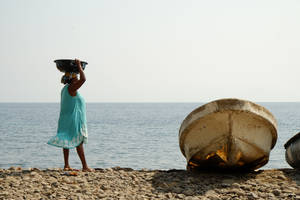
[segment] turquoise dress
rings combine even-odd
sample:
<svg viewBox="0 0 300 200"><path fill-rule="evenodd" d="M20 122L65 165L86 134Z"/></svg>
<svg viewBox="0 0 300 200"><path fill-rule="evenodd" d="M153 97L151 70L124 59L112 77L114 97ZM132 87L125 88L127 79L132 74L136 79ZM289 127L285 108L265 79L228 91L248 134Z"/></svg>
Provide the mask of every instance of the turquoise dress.
<svg viewBox="0 0 300 200"><path fill-rule="evenodd" d="M86 111L85 102L82 96L77 92L76 96L72 97L68 91L69 84L66 84L61 92L61 97L60 114L58 124L57 135L51 138L48 142L49 145L51 145L68 149L74 148L78 146L82 143L87 143L88 134L87 130L86 115Z"/></svg>

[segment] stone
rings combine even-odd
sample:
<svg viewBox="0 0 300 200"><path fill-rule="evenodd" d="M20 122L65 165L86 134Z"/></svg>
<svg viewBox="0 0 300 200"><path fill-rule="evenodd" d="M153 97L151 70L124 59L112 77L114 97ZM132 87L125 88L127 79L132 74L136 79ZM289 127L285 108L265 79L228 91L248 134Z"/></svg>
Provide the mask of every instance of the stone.
<svg viewBox="0 0 300 200"><path fill-rule="evenodd" d="M102 185L100 188L105 191L106 190L108 190L110 188L105 185Z"/></svg>
<svg viewBox="0 0 300 200"><path fill-rule="evenodd" d="M247 195L248 199L255 199L259 198L258 195L254 194L256 193L251 192Z"/></svg>
<svg viewBox="0 0 300 200"><path fill-rule="evenodd" d="M51 185L53 187L58 187L59 186L58 182L52 182Z"/></svg>
<svg viewBox="0 0 300 200"><path fill-rule="evenodd" d="M185 197L185 195L183 194L176 194L175 197L177 198L184 199Z"/></svg>
<svg viewBox="0 0 300 200"><path fill-rule="evenodd" d="M224 188L232 186L230 185L232 184L225 183L221 183L221 186Z"/></svg>
<svg viewBox="0 0 300 200"><path fill-rule="evenodd" d="M73 183L70 187L75 190L80 189L80 187L78 185L74 184ZM61 188L64 189L64 187Z"/></svg>
<svg viewBox="0 0 300 200"><path fill-rule="evenodd" d="M8 168L8 170L13 171L17 170L16 169L16 167L12 166Z"/></svg>
<svg viewBox="0 0 300 200"><path fill-rule="evenodd" d="M40 193L40 190L38 189L34 189L34 193Z"/></svg>
<svg viewBox="0 0 300 200"><path fill-rule="evenodd" d="M283 189L282 192L285 193L292 193L292 190L288 189Z"/></svg>
<svg viewBox="0 0 300 200"><path fill-rule="evenodd" d="M75 179L75 182L80 183L85 183L84 179L80 177L79 177Z"/></svg>
<svg viewBox="0 0 300 200"><path fill-rule="evenodd" d="M44 190L51 189L51 186L49 185L44 185L43 188Z"/></svg>
<svg viewBox="0 0 300 200"><path fill-rule="evenodd" d="M66 183L72 183L70 179L67 177L63 177L62 181Z"/></svg>
<svg viewBox="0 0 300 200"><path fill-rule="evenodd" d="M194 193L195 192L191 189L187 189L182 192L187 196L192 196Z"/></svg>
<svg viewBox="0 0 300 200"><path fill-rule="evenodd" d="M101 198L105 198L107 195L105 193L101 193L96 195L98 196L96 197Z"/></svg>
<svg viewBox="0 0 300 200"><path fill-rule="evenodd" d="M46 180L50 183L57 182L57 179L53 177L50 177Z"/></svg>
<svg viewBox="0 0 300 200"><path fill-rule="evenodd" d="M37 172L33 171L29 174L32 176L36 176L39 175Z"/></svg>
<svg viewBox="0 0 300 200"><path fill-rule="evenodd" d="M165 196L170 199L171 198L174 196L170 193L167 193Z"/></svg>
<svg viewBox="0 0 300 200"><path fill-rule="evenodd" d="M276 189L272 192L275 196L279 196L281 192L277 189Z"/></svg>
<svg viewBox="0 0 300 200"><path fill-rule="evenodd" d="M111 168L107 168L106 171L111 172L113 172L113 169Z"/></svg>
<svg viewBox="0 0 300 200"><path fill-rule="evenodd" d="M5 191L1 191L3 192L0 192L0 197L3 196L1 197L5 197L9 195L9 192Z"/></svg>
<svg viewBox="0 0 300 200"><path fill-rule="evenodd" d="M241 185L240 188L247 191L251 191L251 186L249 185Z"/></svg>
<svg viewBox="0 0 300 200"><path fill-rule="evenodd" d="M281 180L285 180L287 178L283 175L278 175L277 178Z"/></svg>
<svg viewBox="0 0 300 200"><path fill-rule="evenodd" d="M236 188L234 188L230 190L230 192L239 196L243 196L244 194L245 193L241 190Z"/></svg>
<svg viewBox="0 0 300 200"><path fill-rule="evenodd" d="M236 188L240 188L240 185L238 183L234 183L233 182L232 187Z"/></svg>
<svg viewBox="0 0 300 200"><path fill-rule="evenodd" d="M179 187L174 187L172 190L173 192L179 194L183 192L183 190Z"/></svg>
<svg viewBox="0 0 300 200"><path fill-rule="evenodd" d="M264 187L260 187L259 186L258 191L263 193L266 192L266 188Z"/></svg>
<svg viewBox="0 0 300 200"><path fill-rule="evenodd" d="M235 183L235 180L233 179L224 179L222 182L222 183L227 184L233 185L231 184Z"/></svg>

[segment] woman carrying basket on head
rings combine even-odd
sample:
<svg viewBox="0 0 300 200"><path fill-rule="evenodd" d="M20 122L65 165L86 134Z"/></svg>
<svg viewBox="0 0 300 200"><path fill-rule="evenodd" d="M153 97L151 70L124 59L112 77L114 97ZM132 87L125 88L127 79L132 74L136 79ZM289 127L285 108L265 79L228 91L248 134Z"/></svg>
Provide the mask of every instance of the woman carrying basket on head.
<svg viewBox="0 0 300 200"><path fill-rule="evenodd" d="M87 143L88 136L86 118L86 111L85 102L82 96L76 91L83 85L86 80L86 78L82 68L81 63L77 58L75 60L80 76L79 80L76 73L72 73L66 72L61 81L65 85L61 91L61 95L60 114L58 124L57 134L48 141L48 144L51 145L63 148L64 162L64 170L69 171L75 170L70 167L69 162L69 149L76 148L77 152L82 164L82 170L91 172L94 169L90 169L87 164L84 153L83 143Z"/></svg>

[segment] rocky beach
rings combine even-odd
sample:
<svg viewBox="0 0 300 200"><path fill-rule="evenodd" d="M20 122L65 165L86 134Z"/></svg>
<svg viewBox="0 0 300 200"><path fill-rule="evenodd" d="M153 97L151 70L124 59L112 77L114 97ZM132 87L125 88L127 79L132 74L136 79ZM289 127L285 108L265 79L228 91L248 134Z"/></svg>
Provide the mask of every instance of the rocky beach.
<svg viewBox="0 0 300 200"><path fill-rule="evenodd" d="M61 169L23 169L16 167L12 167L8 169L0 169L0 199L74 199L78 200L82 199L184 199L188 200L201 199L210 199L214 200L229 199L295 199L300 200L300 172L293 169L284 169L260 170L248 173L195 172L180 170L135 170L128 168L123 168L117 167L104 169L96 168L96 172L66 172Z"/></svg>

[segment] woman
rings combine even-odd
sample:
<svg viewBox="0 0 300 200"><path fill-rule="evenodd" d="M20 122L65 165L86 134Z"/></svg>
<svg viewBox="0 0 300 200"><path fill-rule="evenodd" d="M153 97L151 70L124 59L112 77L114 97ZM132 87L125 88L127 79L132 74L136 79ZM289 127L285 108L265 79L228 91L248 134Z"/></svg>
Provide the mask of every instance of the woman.
<svg viewBox="0 0 300 200"><path fill-rule="evenodd" d="M63 148L64 162L64 170L67 171L75 170L70 167L69 162L69 149L76 148L79 157L82 163L82 171L94 171L88 167L84 154L83 143L87 143L88 133L87 134L86 116L86 112L85 103L83 98L77 91L84 83L86 80L86 78L82 68L80 60L75 59L76 64L78 67L80 78L78 79L76 73L66 73L62 78L61 82L65 85L61 92L61 97L60 114L58 124L57 135L51 138L48 142L49 145L51 145Z"/></svg>

